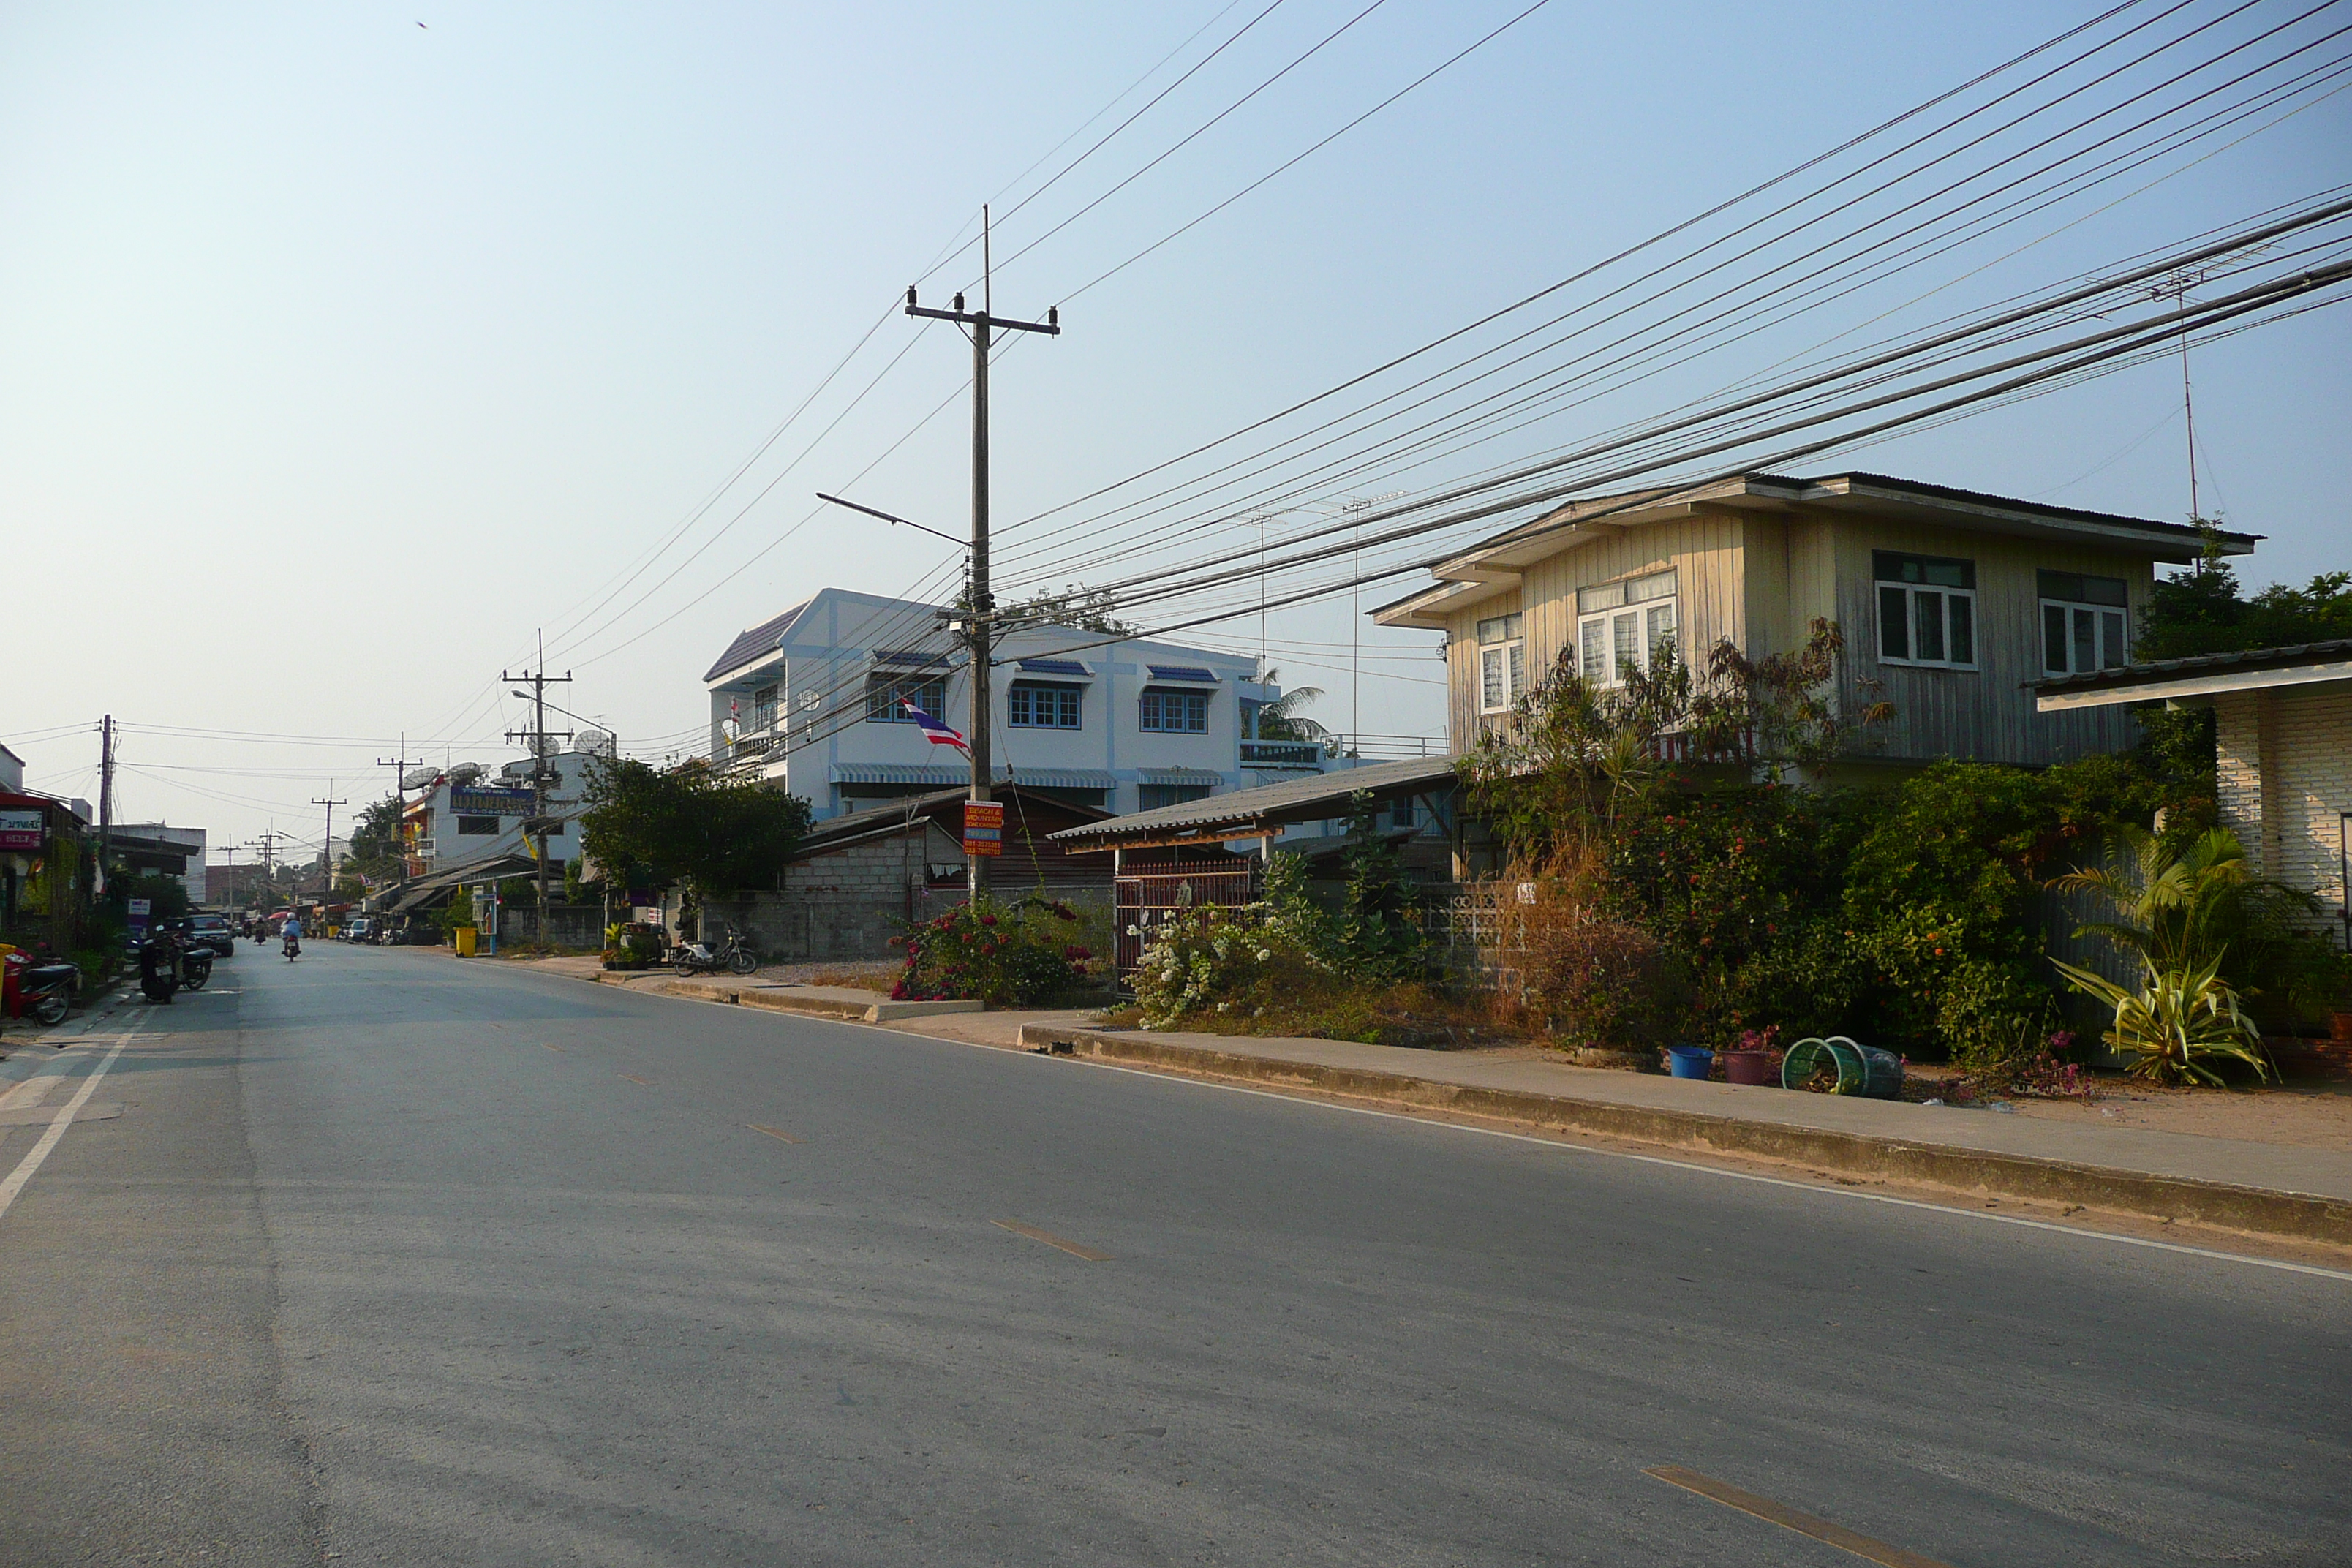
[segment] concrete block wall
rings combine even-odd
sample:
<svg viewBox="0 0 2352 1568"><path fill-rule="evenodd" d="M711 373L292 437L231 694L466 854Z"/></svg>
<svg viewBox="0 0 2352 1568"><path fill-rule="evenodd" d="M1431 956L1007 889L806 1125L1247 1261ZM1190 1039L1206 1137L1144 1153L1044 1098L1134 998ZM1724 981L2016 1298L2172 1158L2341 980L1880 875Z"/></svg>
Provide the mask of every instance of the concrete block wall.
<svg viewBox="0 0 2352 1568"><path fill-rule="evenodd" d="M2352 684L2324 684L2226 695L2216 699L2219 808L2222 822L2238 831L2262 875L2316 894L2329 908L2324 925L2341 936L2345 926L2334 913L2346 908L2345 854L2346 814L2352 813Z"/></svg>

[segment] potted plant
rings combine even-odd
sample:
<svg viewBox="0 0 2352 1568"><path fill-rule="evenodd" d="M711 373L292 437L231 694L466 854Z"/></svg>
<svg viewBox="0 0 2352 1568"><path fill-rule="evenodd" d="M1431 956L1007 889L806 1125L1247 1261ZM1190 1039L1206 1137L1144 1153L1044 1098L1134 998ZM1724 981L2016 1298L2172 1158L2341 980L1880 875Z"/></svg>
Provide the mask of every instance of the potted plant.
<svg viewBox="0 0 2352 1568"><path fill-rule="evenodd" d="M1774 1046L1779 1026L1770 1024L1761 1030L1743 1030L1733 1046L1718 1053L1726 1083L1770 1087L1779 1082L1779 1055Z"/></svg>

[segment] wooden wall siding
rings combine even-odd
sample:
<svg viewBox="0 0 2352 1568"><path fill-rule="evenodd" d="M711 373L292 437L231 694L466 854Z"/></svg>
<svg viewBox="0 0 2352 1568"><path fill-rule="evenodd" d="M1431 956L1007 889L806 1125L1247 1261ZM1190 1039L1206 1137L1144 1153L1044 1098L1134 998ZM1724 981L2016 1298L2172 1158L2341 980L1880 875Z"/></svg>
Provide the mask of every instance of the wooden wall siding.
<svg viewBox="0 0 2352 1568"><path fill-rule="evenodd" d="M1992 536L1877 519L1846 518L1835 526L1836 615L1845 637L1850 677L1878 679L1897 717L1879 732L1874 754L1890 760L1929 761L1947 757L2036 765L2128 748L2139 739L2137 722L2120 706L2039 714L2026 683L2042 679L2037 570L2044 568L2125 578L2128 585L2131 632L2136 636L2154 577L2149 561L2081 546ZM1977 569L1976 633L1979 668L1972 672L1883 665L1879 660L1872 551L1881 549L1973 560Z"/></svg>
<svg viewBox="0 0 2352 1568"><path fill-rule="evenodd" d="M1538 678L1574 639L1577 588L1672 566L1678 570L1677 616L1684 648L1700 651L1725 637L1745 647L1749 616L1740 564L1746 518L1718 512L1622 530L1533 563L1525 570L1518 590L1496 595L1453 614L1448 636L1449 738L1456 751L1475 741L1480 718L1475 622L1516 611L1523 613L1530 679Z"/></svg>

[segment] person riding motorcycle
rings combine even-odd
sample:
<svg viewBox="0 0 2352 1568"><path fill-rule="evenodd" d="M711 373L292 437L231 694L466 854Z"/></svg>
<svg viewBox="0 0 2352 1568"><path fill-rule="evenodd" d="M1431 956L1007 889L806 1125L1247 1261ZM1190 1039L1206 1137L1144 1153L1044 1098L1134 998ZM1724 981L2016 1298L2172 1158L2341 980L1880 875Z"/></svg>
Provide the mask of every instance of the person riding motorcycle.
<svg viewBox="0 0 2352 1568"><path fill-rule="evenodd" d="M285 921L282 930L284 956L289 963L299 957L302 930L299 916L289 916Z"/></svg>

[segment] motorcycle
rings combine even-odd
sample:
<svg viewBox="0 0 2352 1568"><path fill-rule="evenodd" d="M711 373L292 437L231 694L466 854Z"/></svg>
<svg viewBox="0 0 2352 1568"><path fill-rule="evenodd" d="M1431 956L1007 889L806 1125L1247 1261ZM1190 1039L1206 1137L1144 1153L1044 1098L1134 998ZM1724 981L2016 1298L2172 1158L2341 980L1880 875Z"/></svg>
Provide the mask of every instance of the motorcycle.
<svg viewBox="0 0 2352 1568"><path fill-rule="evenodd" d="M300 952L300 942L299 936L289 931L284 940L283 952L285 959L289 963L299 959Z"/></svg>
<svg viewBox="0 0 2352 1568"><path fill-rule="evenodd" d="M179 961L181 984L191 991L202 989L211 977L215 956L209 950L183 945Z"/></svg>
<svg viewBox="0 0 2352 1568"><path fill-rule="evenodd" d="M51 1026L65 1020L81 979L79 966L68 962L36 961L22 953L6 954L12 971L18 1012L31 1015L38 1023Z"/></svg>
<svg viewBox="0 0 2352 1568"><path fill-rule="evenodd" d="M681 977L689 977L698 973L716 973L723 967L739 975L748 975L757 969L759 961L755 953L742 940L740 932L730 926L727 942L715 952L706 944L698 941L679 943L673 951L672 965Z"/></svg>
<svg viewBox="0 0 2352 1568"><path fill-rule="evenodd" d="M139 943L140 989L150 1002L169 1005L181 982L178 956L168 937L158 935Z"/></svg>

